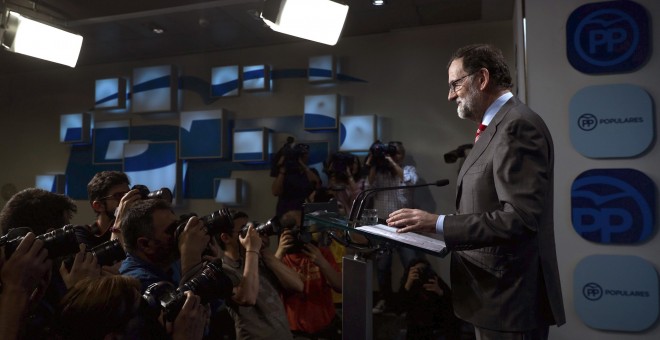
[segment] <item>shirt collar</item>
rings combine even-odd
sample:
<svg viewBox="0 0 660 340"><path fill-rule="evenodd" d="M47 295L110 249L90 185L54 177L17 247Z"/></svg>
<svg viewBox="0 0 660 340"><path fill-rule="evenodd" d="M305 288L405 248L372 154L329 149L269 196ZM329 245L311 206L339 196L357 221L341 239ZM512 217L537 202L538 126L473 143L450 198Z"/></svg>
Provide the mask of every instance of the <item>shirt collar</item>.
<svg viewBox="0 0 660 340"><path fill-rule="evenodd" d="M506 92L494 101L489 107L486 111L482 120L482 125L489 125L492 120L496 114L501 108L513 95L511 92Z"/></svg>

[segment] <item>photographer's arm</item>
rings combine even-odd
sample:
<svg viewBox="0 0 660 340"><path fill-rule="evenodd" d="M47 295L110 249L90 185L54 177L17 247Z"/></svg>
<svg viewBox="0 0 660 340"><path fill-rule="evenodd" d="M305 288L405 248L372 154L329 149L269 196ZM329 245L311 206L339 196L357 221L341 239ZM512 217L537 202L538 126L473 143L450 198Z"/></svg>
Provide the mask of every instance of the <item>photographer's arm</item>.
<svg viewBox="0 0 660 340"><path fill-rule="evenodd" d="M199 265L202 261L202 253L206 246L210 242L210 237L204 224L197 216L192 216L188 221L183 231L180 236L178 245L181 256L181 270L182 276L186 276L189 271Z"/></svg>
<svg viewBox="0 0 660 340"><path fill-rule="evenodd" d="M289 291L302 292L304 287L303 281L301 279L299 274L275 257L273 253L266 249L262 249L261 254L265 264L273 273L281 284L284 289Z"/></svg>
<svg viewBox="0 0 660 340"><path fill-rule="evenodd" d="M404 177L404 172L402 168L392 157L388 155L385 158L388 162L390 166L393 170L394 175L400 180L402 181Z"/></svg>
<svg viewBox="0 0 660 340"><path fill-rule="evenodd" d="M334 260L331 253L327 255L322 252L321 249L310 243L305 244L305 248L303 251L320 269L321 273L333 290L338 293L342 293L342 279L341 274L337 268L329 262Z"/></svg>
<svg viewBox="0 0 660 340"><path fill-rule="evenodd" d="M261 239L253 226L250 226L245 237L240 237L239 239L242 246L246 249L245 254L244 262L243 276L238 286L234 287L234 293L231 299L236 303L245 306L249 305L250 306L255 304L256 302L259 289L259 270L258 266L259 256L259 250L261 247ZM225 233L220 237L225 237Z"/></svg>

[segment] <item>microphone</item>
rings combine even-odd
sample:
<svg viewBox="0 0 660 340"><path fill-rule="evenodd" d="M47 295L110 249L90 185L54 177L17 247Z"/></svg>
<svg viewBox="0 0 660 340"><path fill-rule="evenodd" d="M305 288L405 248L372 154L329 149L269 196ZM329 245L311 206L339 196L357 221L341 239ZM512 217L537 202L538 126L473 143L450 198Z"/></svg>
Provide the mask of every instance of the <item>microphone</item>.
<svg viewBox="0 0 660 340"><path fill-rule="evenodd" d="M403 189L410 189L428 186L436 186L440 187L445 186L449 184L449 179L442 179L434 182L424 184L420 184L408 186L397 186L389 187L373 188L365 190L359 193L352 205L349 215L348 221L354 224L358 221L361 216L366 200L373 194L377 192L384 191Z"/></svg>

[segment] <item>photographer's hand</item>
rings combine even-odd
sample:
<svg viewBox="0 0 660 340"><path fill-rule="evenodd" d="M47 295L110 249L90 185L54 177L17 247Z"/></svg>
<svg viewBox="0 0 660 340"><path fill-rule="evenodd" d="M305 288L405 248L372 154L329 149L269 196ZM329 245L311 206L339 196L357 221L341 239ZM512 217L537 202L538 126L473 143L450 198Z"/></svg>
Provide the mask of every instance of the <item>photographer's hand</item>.
<svg viewBox="0 0 660 340"><path fill-rule="evenodd" d="M71 270L68 270L63 262L59 269L60 274L67 288L70 289L79 281L85 278L95 278L100 277L101 271L100 266L98 265L96 257L91 253L86 252L86 245L82 243L79 246L80 251L75 255Z"/></svg>
<svg viewBox="0 0 660 340"><path fill-rule="evenodd" d="M402 167L389 155L386 155L385 158L388 161L389 165L394 171L395 176L399 179L402 180L404 175Z"/></svg>
<svg viewBox="0 0 660 340"><path fill-rule="evenodd" d="M443 296L444 295L444 291L440 286L438 282L438 278L434 276L428 280L428 282L423 285L423 288L428 291L431 292L435 293L439 296Z"/></svg>
<svg viewBox="0 0 660 340"><path fill-rule="evenodd" d="M290 230L284 230L280 235L278 247L275 253L275 257L280 260L283 258L283 257L294 244L294 239L292 235Z"/></svg>
<svg viewBox="0 0 660 340"><path fill-rule="evenodd" d="M118 239L123 245L123 239L121 236L121 231L120 224L123 216L126 210L136 202L141 200L141 195L139 189L132 189L125 194L121 199L115 211L115 218L110 228L112 232L111 236L111 240Z"/></svg>
<svg viewBox="0 0 660 340"><path fill-rule="evenodd" d="M407 279L405 284L404 287L407 291L410 291L413 285L416 280L419 280L419 269L416 267L411 267L409 271Z"/></svg>
<svg viewBox="0 0 660 340"><path fill-rule="evenodd" d="M239 241L245 250L244 259L245 262L243 272L243 276L238 285L234 287L232 299L235 303L244 306L255 305L259 289L259 257L262 241L259 234L254 228L253 224L249 223L246 236L239 235Z"/></svg>
<svg viewBox="0 0 660 340"><path fill-rule="evenodd" d="M186 291L186 300L172 326L172 340L189 340L202 339L204 335L204 331L207 324L209 323L210 309L208 305L201 304L201 298L190 291Z"/></svg>
<svg viewBox="0 0 660 340"><path fill-rule="evenodd" d="M206 246L210 242L210 237L204 224L197 216L191 216L184 229L181 233L179 237L178 247L181 255L181 265L182 275L185 276L188 271L202 262L202 253Z"/></svg>
<svg viewBox="0 0 660 340"><path fill-rule="evenodd" d="M50 280L52 261L47 258L48 251L43 248L43 241L37 240L35 235L30 232L22 240L10 258L0 264L0 281L2 285L2 292L0 296L0 339L13 339L17 338L28 310L30 302L36 303L41 296L41 287L48 284ZM0 257L4 258L4 248L0 248L3 253Z"/></svg>

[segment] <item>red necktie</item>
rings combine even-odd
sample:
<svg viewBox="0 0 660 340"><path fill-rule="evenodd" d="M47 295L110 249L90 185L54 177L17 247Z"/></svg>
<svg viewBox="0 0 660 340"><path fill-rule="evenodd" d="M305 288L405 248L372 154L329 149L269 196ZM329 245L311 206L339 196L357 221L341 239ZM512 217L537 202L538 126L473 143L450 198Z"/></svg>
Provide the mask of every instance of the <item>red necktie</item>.
<svg viewBox="0 0 660 340"><path fill-rule="evenodd" d="M481 124L480 125L477 130L476 133L475 140L475 144L478 140L480 135L487 127L487 125Z"/></svg>

